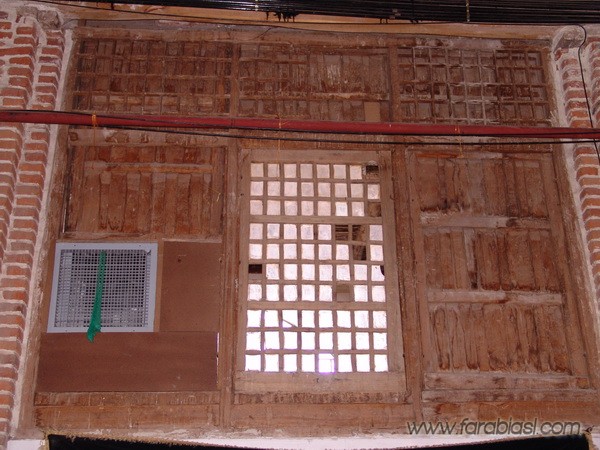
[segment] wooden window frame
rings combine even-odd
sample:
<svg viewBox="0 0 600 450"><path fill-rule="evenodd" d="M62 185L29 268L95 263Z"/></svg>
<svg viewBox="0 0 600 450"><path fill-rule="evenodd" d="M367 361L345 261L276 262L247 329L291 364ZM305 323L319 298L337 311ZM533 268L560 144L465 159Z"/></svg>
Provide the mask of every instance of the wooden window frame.
<svg viewBox="0 0 600 450"><path fill-rule="evenodd" d="M243 163L242 174L250 174L250 165L255 162L266 163L287 163L317 162L325 164L378 164L380 172L380 184L382 204L381 223L383 227L383 235L386 299L389 370L385 372L347 372L323 373L281 372L271 373L246 371L244 358L245 344L246 316L249 302L246 297L249 280L248 265L251 261L248 250L250 219L250 200L243 201L240 219L240 281L238 317L237 348L235 364L235 382L236 392L260 393L276 390L282 392L333 392L348 391L405 393L406 385L403 355L403 340L400 316L400 297L398 288L394 207L391 179L391 153L387 151L368 153L348 150L343 152L327 151L288 151L281 153L271 150L253 150ZM286 222L286 215L274 216L274 221L281 223L303 223L304 216L298 215ZM241 198L250 199L250 176L241 182ZM310 302L310 307L321 311L318 304L323 302ZM289 302L267 302L266 307L279 303L284 306ZM313 223L319 223L319 216L314 216ZM351 305L360 306L360 302L350 302ZM349 216L348 221L354 220Z"/></svg>

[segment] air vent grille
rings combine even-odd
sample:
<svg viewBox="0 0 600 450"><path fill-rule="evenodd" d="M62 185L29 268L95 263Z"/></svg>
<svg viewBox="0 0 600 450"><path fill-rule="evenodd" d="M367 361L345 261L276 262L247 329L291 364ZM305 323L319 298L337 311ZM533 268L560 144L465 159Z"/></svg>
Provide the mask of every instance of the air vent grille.
<svg viewBox="0 0 600 450"><path fill-rule="evenodd" d="M80 243L58 243L56 251L54 279L48 332L70 332L85 331L89 325L97 289L102 288L101 317L102 331L152 331L154 318L157 248L157 244L139 243L98 244ZM104 276L99 275L100 254L106 253Z"/></svg>

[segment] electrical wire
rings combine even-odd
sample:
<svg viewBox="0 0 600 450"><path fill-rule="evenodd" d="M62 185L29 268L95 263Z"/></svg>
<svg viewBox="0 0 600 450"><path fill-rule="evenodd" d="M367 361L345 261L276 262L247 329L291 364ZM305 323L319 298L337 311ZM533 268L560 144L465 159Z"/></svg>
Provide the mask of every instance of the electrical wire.
<svg viewBox="0 0 600 450"><path fill-rule="evenodd" d="M271 135L257 135L234 133L227 133L211 132L192 130L181 130L126 126L112 126L101 128L171 134L178 135L188 135L219 138L278 141L297 142L324 143L337 143L357 145L387 145L418 146L501 146L509 145L510 146L520 146L568 144L589 143L594 141L591 139L566 139L558 137L555 139L529 140L489 141L447 141L407 140L403 141L395 140L371 140L347 139L343 138L335 139L319 137L306 137ZM262 131L273 131L271 130L259 130Z"/></svg>
<svg viewBox="0 0 600 450"><path fill-rule="evenodd" d="M258 9L249 7L247 2L218 1L162 0L142 0L125 2L112 0L103 2L113 5L140 5L166 7L182 7L196 9L210 9L233 10L279 15L279 20L285 22L291 21L296 25L318 25L361 26L388 25L392 26L416 24L457 24L488 25L499 24L528 26L533 25L567 25L581 22L588 23L600 23L600 9L578 8L570 10L557 2L553 4L546 1L540 3L535 0L528 0L527 4L539 5L535 7L528 7L517 1L513 0L506 2L496 1L492 6L485 2L477 4L473 0L469 0L468 13L462 0L447 0L443 3L426 0L397 2L379 1L374 3L387 5L385 9L368 9L368 0L357 2L347 0L335 2L337 6L327 8L322 5L327 2L300 0L284 3L279 0L261 1ZM120 9L112 9L111 11L156 17L164 17L209 22L219 21L234 24L263 24L266 22L249 19L216 18L167 13L152 11L135 11ZM312 21L295 20L296 14L363 18L379 20L379 24L366 22ZM40 3L101 11L108 10L97 6L68 4L64 1L36 0ZM304 5L304 9L298 9L298 13L292 14L292 18L285 19L285 11L294 11L294 4ZM401 6L411 13L404 15L397 13ZM356 4L350 9L341 8L339 4ZM570 2L595 5L595 1ZM265 21L274 26L275 22Z"/></svg>
<svg viewBox="0 0 600 450"><path fill-rule="evenodd" d="M578 48L578 59L579 65L582 81L585 98L588 111L589 122L591 127L594 128L594 123L593 114L587 88L582 60L582 55L581 53L583 46L586 42L588 37L586 28L580 24L576 24L583 30L584 34L583 40ZM600 151L596 139L592 140L598 160L600 164Z"/></svg>

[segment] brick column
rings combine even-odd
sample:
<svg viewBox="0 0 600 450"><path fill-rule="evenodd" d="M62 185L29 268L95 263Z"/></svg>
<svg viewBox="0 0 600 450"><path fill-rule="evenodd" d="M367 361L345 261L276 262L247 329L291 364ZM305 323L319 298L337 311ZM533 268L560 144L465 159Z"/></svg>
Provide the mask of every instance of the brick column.
<svg viewBox="0 0 600 450"><path fill-rule="evenodd" d="M35 250L40 235L39 221L43 200L49 149L52 136L50 127L45 125L0 124L0 447L5 448L15 401L15 387L22 354L22 347L32 279L32 272L36 259ZM31 8L12 7L5 5L4 11L0 11L0 95L2 108L33 109L56 109L65 42L58 15L51 11L41 11Z"/></svg>
<svg viewBox="0 0 600 450"><path fill-rule="evenodd" d="M600 70L600 54L596 37L584 32L581 27L565 27L556 38L554 49L554 56L557 72L557 102L560 125L585 128L591 127L591 117L595 127L599 127L600 112L590 115L586 98L586 89L590 105L598 105L600 101L600 82L591 83L589 69ZM584 249L591 267L591 280L597 314L600 318L600 164L595 145L586 143L582 144L570 145L566 163L568 168L573 168L573 178L571 182L575 196L576 208L580 208Z"/></svg>

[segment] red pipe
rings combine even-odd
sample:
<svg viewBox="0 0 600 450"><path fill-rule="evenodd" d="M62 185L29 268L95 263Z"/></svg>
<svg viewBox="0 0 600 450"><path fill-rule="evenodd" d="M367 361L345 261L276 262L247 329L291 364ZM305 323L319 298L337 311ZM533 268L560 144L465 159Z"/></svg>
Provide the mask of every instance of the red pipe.
<svg viewBox="0 0 600 450"><path fill-rule="evenodd" d="M502 126L423 124L408 124L393 122L374 123L370 122L347 122L253 118L198 117L131 115L115 115L52 111L14 110L0 110L0 122L36 123L41 124L61 124L106 127L147 127L234 129L324 133L424 136L453 136L537 138L600 139L600 129L596 128Z"/></svg>

